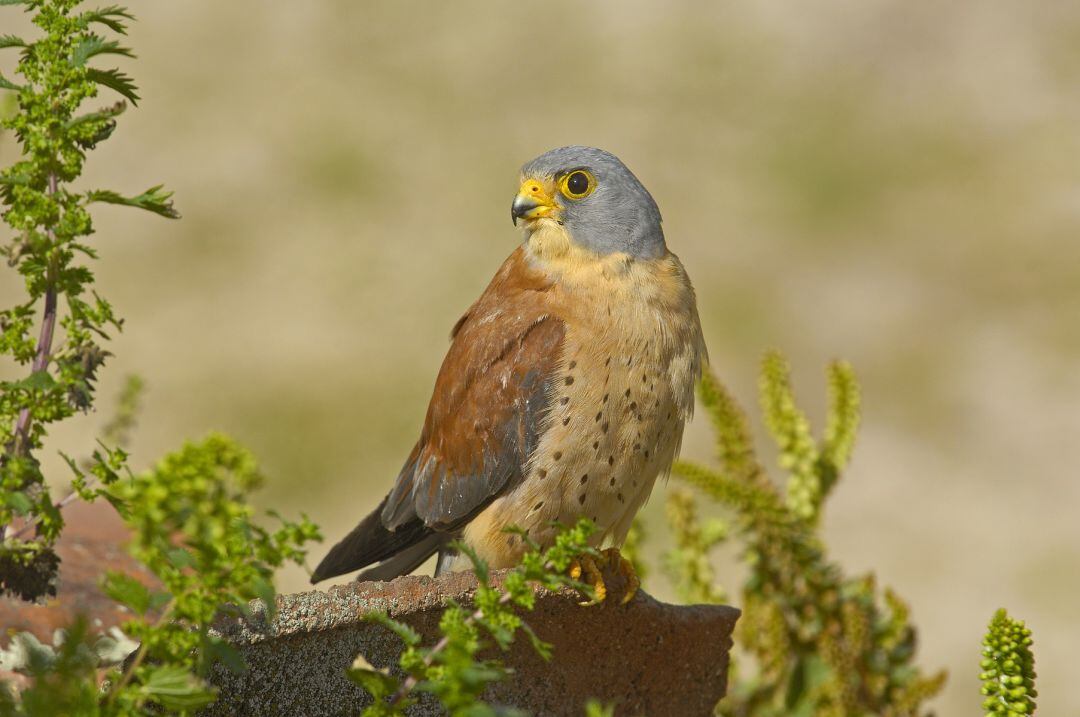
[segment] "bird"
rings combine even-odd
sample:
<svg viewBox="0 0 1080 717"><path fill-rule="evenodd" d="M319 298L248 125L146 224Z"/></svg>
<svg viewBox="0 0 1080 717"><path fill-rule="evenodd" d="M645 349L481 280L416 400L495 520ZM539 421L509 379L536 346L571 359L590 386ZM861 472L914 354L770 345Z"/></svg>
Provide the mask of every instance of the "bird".
<svg viewBox="0 0 1080 717"><path fill-rule="evenodd" d="M618 553L636 515L648 498L658 477L669 472L694 409L694 388L708 360L692 284L679 258L667 248L658 205L637 177L612 153L588 146L568 146L550 150L522 166L510 218L523 229L523 241L506 259L482 294L453 326L450 347L438 374L420 435L388 493L371 513L330 550L311 575L312 583L365 568L357 580L386 580L412 572L437 552L436 576L455 569L462 561L455 548L458 540L492 568L513 567L532 544L552 545L559 527L588 517L597 528L589 540L628 577L627 600L639 585L629 562ZM607 592L595 562L587 560L584 569L601 600Z"/></svg>

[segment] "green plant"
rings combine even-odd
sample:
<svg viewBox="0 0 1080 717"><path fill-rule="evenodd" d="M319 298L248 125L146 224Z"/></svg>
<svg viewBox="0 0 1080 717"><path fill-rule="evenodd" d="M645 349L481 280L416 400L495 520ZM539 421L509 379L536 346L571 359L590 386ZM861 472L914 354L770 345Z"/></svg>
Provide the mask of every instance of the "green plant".
<svg viewBox="0 0 1080 717"><path fill-rule="evenodd" d="M840 361L829 366L830 407L823 438L815 442L806 418L794 401L787 362L772 352L764 358L760 388L764 419L779 448L779 463L790 473L785 492L772 482L756 456L745 415L725 388L709 373L701 380L699 395L716 431L719 471L684 462L676 464L675 474L725 506L733 515L732 533L739 538L749 575L740 595L744 614L737 631L739 642L752 658L750 671L740 659L726 698L717 708L723 715L781 716L920 715L923 702L942 689L945 673L926 676L913 664L916 636L903 601L889 589L880 594L873 576L848 577L829 559L817 530L823 505L851 455L859 420L859 390L851 367ZM679 521L675 526L679 548L669 562L681 591L702 599L718 599L708 567L709 550L723 538L720 528L699 529L692 504L678 492L670 509Z"/></svg>
<svg viewBox="0 0 1080 717"><path fill-rule="evenodd" d="M253 456L229 439L216 434L169 455L150 471L132 473L123 446L132 426L141 383L137 378L128 379L117 410L88 462L62 454L73 472L72 493L57 503L51 498L37 456L49 425L93 407L96 376L109 354L103 345L122 322L93 287L95 277L86 263L97 255L86 239L94 232L88 205L98 202L133 206L175 219L169 194L157 186L130 198L110 190L73 191L69 186L82 172L86 152L110 137L126 102L80 114L80 108L104 86L137 103L136 87L121 70L92 68L88 61L103 55L133 56L129 50L98 32L124 33L132 15L116 5L79 12L80 0L0 0L0 5L21 5L44 35L31 42L9 35L0 36L0 48L20 48L20 84L0 76L0 88L15 91L18 110L2 122L21 143L22 157L0 173L3 218L16 234L3 249L9 265L21 274L27 294L20 304L0 312L0 353L29 368L28 377L0 383L0 589L31 599L48 592L57 565L52 547L63 526L60 508L69 500L105 498L116 508L134 535L131 550L157 579L153 589L131 575L109 571L102 582L105 592L135 615L108 635L91 635L85 620L79 619L47 646L27 634L15 635L0 659L4 666L27 675L30 685L17 694L8 684L0 688L0 715L127 715L189 712L215 699L204 678L214 661L241 670L240 656L210 630L215 618L257 598L274 610L273 570L286 562L303 562L303 544L320 536L307 518L268 531L257 522L245 498L261 481ZM36 340L32 335L38 310L41 314Z"/></svg>
<svg viewBox="0 0 1080 717"><path fill-rule="evenodd" d="M493 644L504 650L508 649L519 630L524 632L535 649L546 659L551 659L551 647L538 638L513 608L530 611L535 605L535 585L554 591L567 585L588 593L588 587L569 578L568 573L572 561L584 555L598 555L586 542L595 529L589 520L582 519L578 524L561 532L552 547L543 551L522 532L517 532L531 547L519 565L504 576L501 587L492 585L487 565L464 546L459 546L470 559L479 581L471 609L452 601L440 619L440 639L430 648L421 647L421 636L409 626L378 613L368 617L396 633L405 646L397 664L406 678L400 679L386 670L375 669L360 657L348 676L372 695L375 701L362 713L366 717L388 717L404 715L404 709L415 701L414 692L432 693L453 717L522 714L515 710L501 710L481 702L480 697L489 684L504 677L507 671L497 660L478 660L477 653ZM597 704L589 714L604 714Z"/></svg>
<svg viewBox="0 0 1080 717"><path fill-rule="evenodd" d="M0 689L0 715L136 715L156 713L185 713L214 701L215 692L204 680L212 664L220 660L235 671L244 668L240 655L210 629L217 616L245 609L250 600L261 599L272 616L275 603L272 579L274 569L288 562L303 563L303 543L320 538L318 530L305 518L298 522L283 521L275 532L259 526L246 497L262 480L252 455L224 436L212 435L200 442L188 444L166 457L152 470L112 482L102 493L116 506L134 534L130 550L154 575L162 589L151 588L133 576L109 570L102 583L107 594L135 615L107 640L89 635L83 621L71 627L53 650L24 634L18 638L27 657L15 666L31 678L31 686L17 697ZM126 661L129 650L115 649L117 640L138 641L138 647ZM109 666L103 689L98 689L98 670Z"/></svg>
<svg viewBox="0 0 1080 717"><path fill-rule="evenodd" d="M134 197L107 190L74 191L70 185L81 174L87 152L111 136L126 101L84 113L81 108L105 86L134 104L138 99L133 81L120 70L94 67L91 62L107 55L133 57L130 50L99 32L125 33L131 14L117 5L78 12L82 0L3 0L2 5L18 5L28 12L43 35L31 42L11 35L0 36L0 48L20 49L19 82L0 76L0 88L15 92L18 112L2 121L21 143L22 157L0 173L0 199L5 207L2 217L15 234L2 249L9 265L22 276L26 294L21 302L0 312L0 353L29 368L25 378L0 382L0 589L31 598L47 592L57 564L52 548L64 521L49 491L37 456L49 425L93 407L95 380L109 354L104 345L111 331L120 330L122 322L109 303L92 288L94 276L87 262L97 256L88 239L94 232L89 206L100 202L138 207L166 217L177 217L168 193L156 186ZM89 473L96 480L112 479L125 462L124 452L105 447L98 455L105 464ZM73 488L85 499L93 496L79 478Z"/></svg>
<svg viewBox="0 0 1080 717"><path fill-rule="evenodd" d="M1004 608L996 612L989 625L983 643L980 679L982 683L981 692L986 698L982 704L986 717L1034 714L1036 705L1034 658L1031 648L1032 642L1031 631L1023 622L1010 617Z"/></svg>

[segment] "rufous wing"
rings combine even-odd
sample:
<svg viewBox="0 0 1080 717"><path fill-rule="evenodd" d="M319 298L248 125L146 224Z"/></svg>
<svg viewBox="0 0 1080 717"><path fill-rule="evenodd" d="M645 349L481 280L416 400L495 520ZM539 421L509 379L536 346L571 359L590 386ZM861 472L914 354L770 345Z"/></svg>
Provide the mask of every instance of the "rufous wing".
<svg viewBox="0 0 1080 717"><path fill-rule="evenodd" d="M390 572L401 574L411 571L437 550L473 516L523 478L545 424L552 384L557 377L565 327L563 321L551 311L548 278L528 265L520 248L506 260L484 293L453 328L451 346L438 375L419 441L410 453L392 489L381 505L331 550L311 576L314 582L393 558L402 564Z"/></svg>
<svg viewBox="0 0 1080 717"><path fill-rule="evenodd" d="M418 518L428 527L438 531L453 531L525 475L526 465L539 440L557 370L565 328L562 320L551 314L546 295L551 282L526 264L520 249L505 262L485 292L454 327L451 347L438 375L421 436L397 480L382 512L383 524L392 531Z"/></svg>

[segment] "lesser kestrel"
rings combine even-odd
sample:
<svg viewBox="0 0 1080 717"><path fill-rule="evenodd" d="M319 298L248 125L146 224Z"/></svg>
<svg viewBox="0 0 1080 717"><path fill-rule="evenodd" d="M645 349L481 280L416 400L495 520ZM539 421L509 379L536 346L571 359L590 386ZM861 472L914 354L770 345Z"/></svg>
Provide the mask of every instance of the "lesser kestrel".
<svg viewBox="0 0 1080 717"><path fill-rule="evenodd" d="M617 157L598 149L573 145L549 151L525 165L511 211L514 223L524 225L524 241L503 264L485 291L453 327L451 345L437 378L421 434L386 498L329 552L314 572L312 582L368 567L358 579L387 579L410 572L439 552L436 574L450 569L455 558L447 543L461 539L493 568L513 566L527 548L520 536L503 531L515 525L542 546L549 545L561 525L588 516L597 526L593 544L619 547L659 476L669 471L694 405L694 385L707 358L693 288L680 260L666 246L659 209L649 192Z"/></svg>

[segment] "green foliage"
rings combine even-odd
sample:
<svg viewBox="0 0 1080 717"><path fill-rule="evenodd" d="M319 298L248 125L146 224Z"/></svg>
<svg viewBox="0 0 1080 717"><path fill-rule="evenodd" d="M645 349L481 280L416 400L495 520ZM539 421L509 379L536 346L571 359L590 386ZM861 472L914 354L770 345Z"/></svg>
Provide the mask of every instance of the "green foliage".
<svg viewBox="0 0 1080 717"><path fill-rule="evenodd" d="M1031 649L1032 641L1031 632L1022 621L1010 618L1005 609L999 609L989 624L983 643L981 667L982 694L987 697L982 704L986 717L1034 714L1037 694L1035 687L1034 657Z"/></svg>
<svg viewBox="0 0 1080 717"><path fill-rule="evenodd" d="M233 669L243 669L240 655L209 628L222 611L245 610L249 600L262 599L271 615L274 607L273 571L287 562L302 563L304 542L321 539L317 529L305 518L297 523L277 519L281 526L271 532L257 523L246 498L262 479L251 454L224 436L213 435L165 457L153 470L111 483L104 494L118 509L134 536L129 550L154 574L163 588L151 589L131 575L111 571L103 578L103 591L134 614L117 635L140 643L131 658L108 673L104 690L98 691L96 670L109 664L99 637L92 645L83 623L77 623L55 651L38 645L20 667L33 681L17 702L9 696L0 706L1 715L134 715L187 712L212 702L216 695L204 680L212 664L220 660ZM21 636L23 645L36 643L30 635ZM129 653L122 649L113 659Z"/></svg>
<svg viewBox="0 0 1080 717"><path fill-rule="evenodd" d="M444 611L439 625L441 637L432 648L420 646L421 636L408 626L379 613L368 617L393 631L405 644L398 665L405 678L400 679L388 671L374 668L360 657L348 673L350 679L370 693L375 701L362 713L366 717L387 717L403 715L406 707L415 701L414 692L431 693L454 717L521 714L515 711L495 708L480 701L480 696L489 684L506 676L506 670L498 661L477 659L478 653L493 644L506 651L520 629L542 657L551 659L551 647L536 636L514 609L531 610L535 604L535 585L554 591L566 585L588 593L589 587L568 578L571 562L582 555L597 555L588 545L588 539L595 529L590 521L582 519L578 524L561 532L552 547L543 551L523 533L518 533L530 546L520 565L505 575L501 587L492 584L487 565L465 546L458 546L471 560L479 582L471 610L453 601ZM604 714L598 705L588 714Z"/></svg>
<svg viewBox="0 0 1080 717"><path fill-rule="evenodd" d="M873 576L848 577L828 558L817 528L824 502L850 457L859 420L859 391L850 365L837 362L829 367L830 408L823 439L814 441L807 419L794 400L787 363L779 354L771 353L764 358L760 390L764 419L778 446L780 464L790 473L784 492L771 481L755 455L746 415L712 374L704 376L699 395L716 430L719 471L680 461L675 473L728 508L733 513L733 531L741 543L750 574L742 589L743 616L737 632L741 644L753 658L751 672L740 662L739 679L733 678L728 698L719 705L720 714L761 717L788 715L884 715L892 717L923 714L921 704L941 689L945 673L925 677L913 663L916 639L905 603L891 590L878 591ZM690 499L676 491L669 508L678 547L668 562L681 592L698 600L719 599L723 594L713 584L708 551L724 538L720 527L700 528Z"/></svg>
<svg viewBox="0 0 1080 717"><path fill-rule="evenodd" d="M122 325L109 303L93 290L94 275L86 263L97 255L86 239L94 233L88 206L94 202L134 206L168 218L178 217L160 184L132 197L110 190L72 191L69 186L82 172L86 152L111 136L126 102L84 112L82 106L105 86L135 104L139 98L131 78L118 69L93 67L90 62L109 55L132 57L130 50L99 32L125 33L132 15L116 5L79 12L80 0L0 0L3 5L23 5L43 35L32 42L8 35L0 38L0 48L19 48L18 82L0 77L0 86L17 93L17 111L2 122L22 145L21 159L0 173L3 219L15 232L2 251L23 280L26 295L16 306L0 312L0 352L29 369L26 378L0 383L0 588L31 598L44 592L56 563L51 547L63 526L59 508L71 499L104 497L115 506L133 534L131 550L162 586L154 589L132 575L110 571L103 578L102 590L134 615L110 636L91 636L81 619L48 647L27 634L15 635L0 661L28 676L31 685L20 693L0 689L0 715L119 715L188 713L216 699L204 677L216 660L241 670L241 657L209 629L223 611L244 610L251 599L261 599L272 616L274 609L273 571L286 562L303 562L303 544L320 536L307 518L268 529L257 523L245 497L262 481L253 457L225 436L213 435L165 457L153 470L133 475L123 446L132 427L142 382L129 377L115 417L109 422L91 460L82 462L63 456L74 473L71 495L54 504L36 459L49 425L93 407L96 376L109 354L102 344Z"/></svg>
<svg viewBox="0 0 1080 717"><path fill-rule="evenodd" d="M110 190L74 191L69 186L82 172L87 151L111 136L125 102L85 112L83 104L97 96L101 87L112 89L135 104L138 98L133 81L118 69L93 67L89 63L107 56L133 56L118 40L101 37L99 30L124 35L129 12L114 6L79 12L80 0L27 0L2 3L24 6L42 35L33 41L5 34L0 40L0 48L19 49L18 81L0 77L0 87L16 93L17 111L2 121L21 145L21 159L0 171L0 196L3 220L14 232L1 249L9 264L22 278L26 293L15 306L0 311L0 353L28 369L25 378L0 382L0 568L0 589L35 598L47 582L30 577L56 568L51 548L63 525L61 514L52 500L36 455L50 425L93 407L96 376L110 353L101 345L123 324L108 302L90 288L95 278L87 263L97 255L86 239L95 232L88 205L94 201L135 206L166 217L176 217L168 194L159 185L131 198ZM115 478L127 456L103 446L104 469L94 472L100 480ZM72 488L84 498L92 497L81 477Z"/></svg>
<svg viewBox="0 0 1080 717"><path fill-rule="evenodd" d="M668 523L673 533L675 547L666 554L665 571L673 582L680 600L690 604L717 604L727 602L727 592L717 585L710 559L710 551L729 537L727 525L722 521L714 519L702 525L697 514L697 507L692 494L686 490L673 490L669 496L666 508Z"/></svg>

